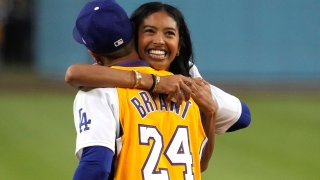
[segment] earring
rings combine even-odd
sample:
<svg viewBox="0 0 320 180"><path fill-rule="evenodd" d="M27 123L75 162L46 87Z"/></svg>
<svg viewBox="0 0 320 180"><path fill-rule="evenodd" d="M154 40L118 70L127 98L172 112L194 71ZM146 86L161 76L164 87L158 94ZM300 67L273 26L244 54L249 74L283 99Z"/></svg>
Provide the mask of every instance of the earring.
<svg viewBox="0 0 320 180"><path fill-rule="evenodd" d="M180 54L180 51L178 51L176 55L177 56L181 55Z"/></svg>

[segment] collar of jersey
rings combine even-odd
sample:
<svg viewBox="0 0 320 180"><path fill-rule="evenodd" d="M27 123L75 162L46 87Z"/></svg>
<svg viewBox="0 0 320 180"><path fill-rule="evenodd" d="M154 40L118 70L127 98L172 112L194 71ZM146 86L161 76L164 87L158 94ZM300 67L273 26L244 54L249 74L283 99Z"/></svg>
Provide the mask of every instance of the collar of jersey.
<svg viewBox="0 0 320 180"><path fill-rule="evenodd" d="M111 66L115 66L130 67L150 67L148 63L146 61L140 60L130 60L126 61L123 61L113 65Z"/></svg>

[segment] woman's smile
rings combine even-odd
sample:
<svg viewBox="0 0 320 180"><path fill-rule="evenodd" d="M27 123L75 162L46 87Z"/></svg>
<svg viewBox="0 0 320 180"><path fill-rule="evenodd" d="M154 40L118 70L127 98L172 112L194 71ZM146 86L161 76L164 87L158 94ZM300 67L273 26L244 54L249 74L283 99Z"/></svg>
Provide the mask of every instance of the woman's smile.
<svg viewBox="0 0 320 180"><path fill-rule="evenodd" d="M155 69L160 70L168 70L170 65L177 55L179 50L179 32L176 21L164 11L161 11L150 14L147 18L145 18L139 29L138 41L139 47L138 49L140 57L145 60Z"/></svg>

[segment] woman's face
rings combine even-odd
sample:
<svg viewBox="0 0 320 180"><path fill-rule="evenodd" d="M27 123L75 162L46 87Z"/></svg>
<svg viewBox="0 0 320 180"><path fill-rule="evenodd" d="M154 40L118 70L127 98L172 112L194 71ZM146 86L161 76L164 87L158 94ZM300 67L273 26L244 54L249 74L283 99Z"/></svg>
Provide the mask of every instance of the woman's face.
<svg viewBox="0 0 320 180"><path fill-rule="evenodd" d="M177 55L179 51L179 31L175 20L169 16L166 12L160 11L162 12L157 12L150 15L144 19L138 30L138 49L140 57L148 62L154 69L161 70L168 70L171 63Z"/></svg>

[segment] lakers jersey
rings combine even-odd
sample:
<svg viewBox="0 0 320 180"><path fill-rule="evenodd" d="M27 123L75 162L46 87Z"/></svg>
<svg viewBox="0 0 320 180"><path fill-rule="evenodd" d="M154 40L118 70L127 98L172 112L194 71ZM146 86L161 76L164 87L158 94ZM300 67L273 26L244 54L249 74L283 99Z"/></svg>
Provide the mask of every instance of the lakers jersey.
<svg viewBox="0 0 320 180"><path fill-rule="evenodd" d="M119 163L119 168L117 170L117 179L169 179L194 179L200 179L199 161L201 150L201 142L204 146L204 134L199 120L198 109L195 103L191 100L179 106L166 102L164 95L152 94L145 91L110 88L96 88L89 91L85 91L79 90L75 98L73 107L75 128L77 133L75 154L80 160L84 148L92 146L103 146L115 152L121 148L115 148L116 138L119 138L120 130L121 125L124 131L123 138L123 148L120 152ZM211 85L211 91L217 103L216 120L216 133L223 133L242 116L242 110L240 100L216 87ZM147 73L152 73L160 75L169 75L167 71L155 71L150 68L142 67L136 68L136 70ZM141 66L143 61L132 61L122 65L129 66ZM193 70L193 75L197 76L198 72ZM122 68L130 71L132 68Z"/></svg>
<svg viewBox="0 0 320 180"><path fill-rule="evenodd" d="M119 116L120 122L123 132L121 139L121 149L118 156L115 178L120 180L137 179L143 179L162 180L171 179L175 180L184 179L201 179L200 161L202 148L207 140L201 122L200 113L198 107L192 99L179 105L166 101L166 97L161 94L154 94L146 91L121 88L117 88L119 101ZM156 71L148 67L130 67L129 69L125 67L113 67L119 69L136 70L143 73L154 74L161 76L171 74L165 71Z"/></svg>

